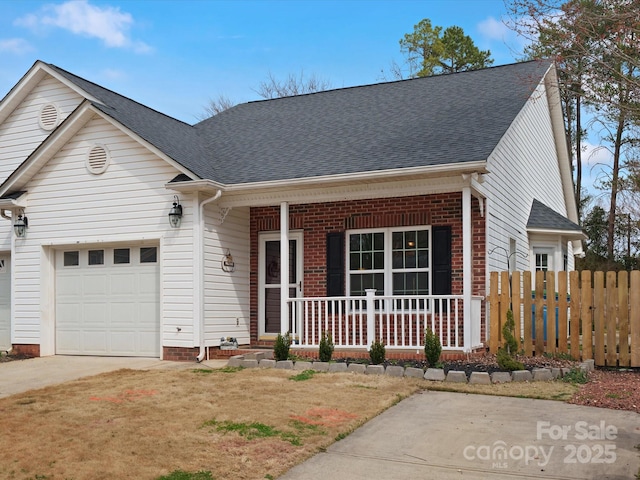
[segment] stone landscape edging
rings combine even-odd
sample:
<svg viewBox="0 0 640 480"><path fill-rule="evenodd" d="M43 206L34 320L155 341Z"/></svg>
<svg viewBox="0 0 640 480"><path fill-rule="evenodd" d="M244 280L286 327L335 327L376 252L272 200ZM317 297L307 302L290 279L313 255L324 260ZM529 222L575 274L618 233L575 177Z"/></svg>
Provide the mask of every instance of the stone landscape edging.
<svg viewBox="0 0 640 480"><path fill-rule="evenodd" d="M370 365L358 363L347 364L342 362L296 361L289 360L277 361L272 358L272 352L258 352L249 354L233 356L229 358L227 366L232 367L257 368L271 368L302 371L307 370L326 372L348 372L373 375L387 375L397 377L423 378L428 381L477 384L494 384L499 383L555 380L565 375L571 369L565 368L535 368L531 371L527 370L520 370L512 372L472 372L468 377L465 371L449 370L446 375L443 369L429 368L425 369L414 367L405 367L394 365ZM594 370L594 360L586 360L579 365L580 369L587 372Z"/></svg>

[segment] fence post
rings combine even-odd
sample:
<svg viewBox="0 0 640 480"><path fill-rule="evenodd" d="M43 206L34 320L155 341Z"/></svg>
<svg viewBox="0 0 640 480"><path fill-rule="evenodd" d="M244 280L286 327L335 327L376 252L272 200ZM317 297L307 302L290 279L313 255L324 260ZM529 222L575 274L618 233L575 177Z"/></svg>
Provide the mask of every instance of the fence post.
<svg viewBox="0 0 640 480"><path fill-rule="evenodd" d="M573 270L570 274L570 300L569 304L570 312L570 324L569 328L571 356L576 360L580 360L580 325L581 303L580 279L579 272Z"/></svg>
<svg viewBox="0 0 640 480"><path fill-rule="evenodd" d="M618 297L619 343L619 367L630 367L629 346L629 294L628 271L620 271L618 275Z"/></svg>
<svg viewBox="0 0 640 480"><path fill-rule="evenodd" d="M490 315L489 342L490 352L494 354L497 353L499 344L500 326L500 297L498 289L498 272L490 272L490 289L489 293Z"/></svg>
<svg viewBox="0 0 640 480"><path fill-rule="evenodd" d="M367 350L370 350L371 345L375 340L375 297L376 289L366 289L366 305L367 339ZM381 334L382 337L382 331Z"/></svg>
<svg viewBox="0 0 640 480"><path fill-rule="evenodd" d="M630 344L631 350L630 367L640 367L640 271L632 271L630 278L630 298L629 327L630 335L631 339Z"/></svg>
<svg viewBox="0 0 640 480"><path fill-rule="evenodd" d="M591 272L589 271L581 271L581 313L582 335L582 360L594 359L593 350L593 298Z"/></svg>

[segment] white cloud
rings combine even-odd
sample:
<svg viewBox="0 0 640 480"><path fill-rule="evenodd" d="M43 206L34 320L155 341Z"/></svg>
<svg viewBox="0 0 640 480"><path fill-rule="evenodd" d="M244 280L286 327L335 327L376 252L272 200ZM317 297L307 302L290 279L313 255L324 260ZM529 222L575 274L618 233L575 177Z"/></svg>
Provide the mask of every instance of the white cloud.
<svg viewBox="0 0 640 480"><path fill-rule="evenodd" d="M57 27L68 31L74 34L101 40L107 47L118 48L129 48L139 53L149 52L152 48L142 42L132 40L129 31L135 22L129 13L123 12L118 7L101 7L90 4L87 0L69 0L63 3L45 5L39 13L27 15L19 19L14 23L37 31L43 27Z"/></svg>
<svg viewBox="0 0 640 480"><path fill-rule="evenodd" d="M125 72L121 70L113 69L105 69L102 73L104 77L109 79L112 80L120 80L126 78L127 76Z"/></svg>
<svg viewBox="0 0 640 480"><path fill-rule="evenodd" d="M11 38L7 39L0 39L0 52L7 52L17 54L21 54L29 52L33 50L33 48L29 42L23 39L19 38Z"/></svg>
<svg viewBox="0 0 640 480"><path fill-rule="evenodd" d="M494 40L504 40L511 32L507 26L503 22L492 17L488 17L487 19L479 23L477 27L480 34L489 39Z"/></svg>

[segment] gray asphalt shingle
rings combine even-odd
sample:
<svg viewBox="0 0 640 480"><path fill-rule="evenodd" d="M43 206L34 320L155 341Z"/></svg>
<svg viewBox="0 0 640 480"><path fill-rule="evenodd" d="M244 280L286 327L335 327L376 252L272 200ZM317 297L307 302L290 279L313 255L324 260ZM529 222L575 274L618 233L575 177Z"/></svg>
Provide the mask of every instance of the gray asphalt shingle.
<svg viewBox="0 0 640 480"><path fill-rule="evenodd" d="M332 90L310 94L241 104L193 126L181 122L52 65L55 70L100 101L94 105L200 177L226 184L249 183L450 164L486 160L542 79L550 64L546 62L524 62L475 71Z"/></svg>
<svg viewBox="0 0 640 480"><path fill-rule="evenodd" d="M527 228L532 228L581 232L582 230L580 226L566 218L566 217L555 211L538 200L534 198L532 205L529 218L527 224Z"/></svg>

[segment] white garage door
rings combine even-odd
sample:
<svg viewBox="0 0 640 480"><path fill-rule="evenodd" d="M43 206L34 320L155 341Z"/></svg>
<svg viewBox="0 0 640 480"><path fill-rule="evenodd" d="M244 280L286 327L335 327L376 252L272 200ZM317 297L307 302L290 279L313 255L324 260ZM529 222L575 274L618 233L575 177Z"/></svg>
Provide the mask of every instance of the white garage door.
<svg viewBox="0 0 640 480"><path fill-rule="evenodd" d="M159 283L158 248L153 246L86 249L82 250L64 250L56 252L56 354L160 357Z"/></svg>
<svg viewBox="0 0 640 480"><path fill-rule="evenodd" d="M0 350L7 350L11 347L10 328L11 306L11 287L10 256L0 254Z"/></svg>

